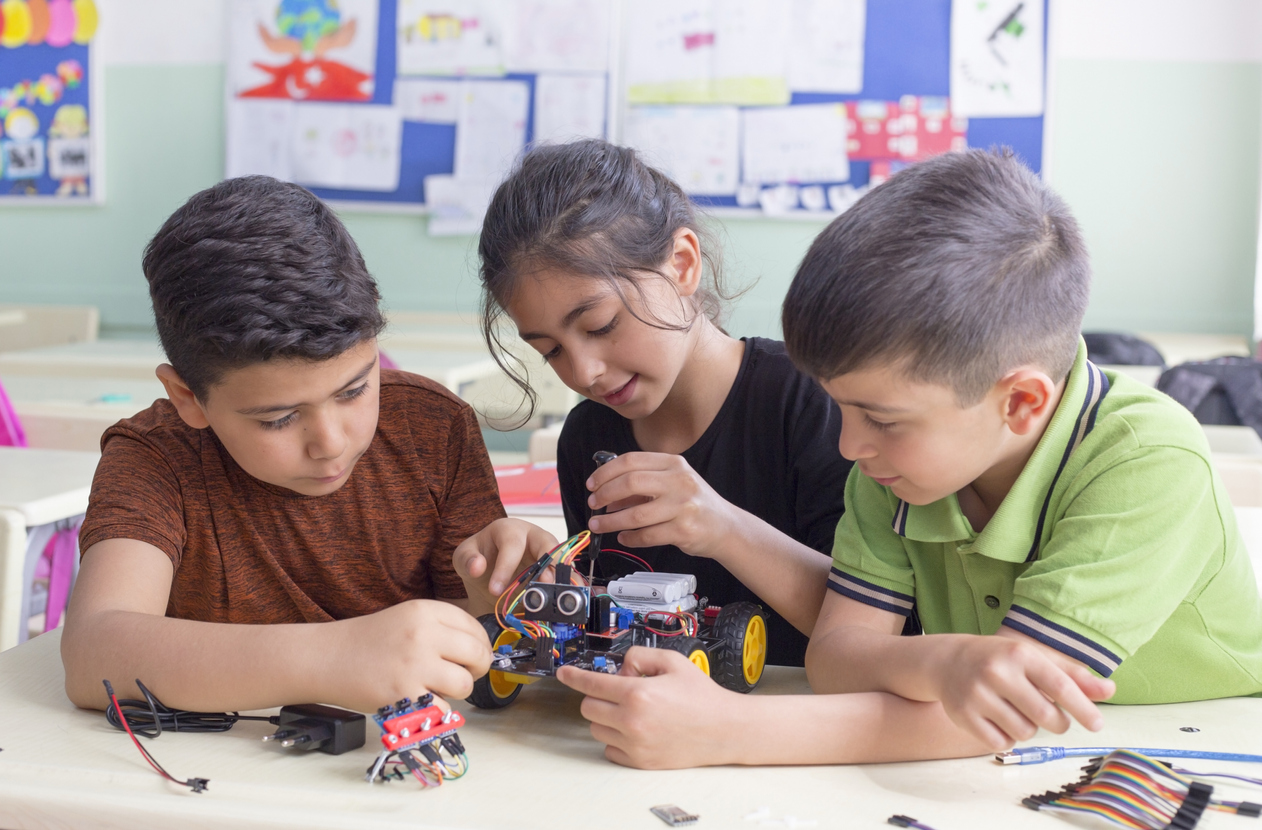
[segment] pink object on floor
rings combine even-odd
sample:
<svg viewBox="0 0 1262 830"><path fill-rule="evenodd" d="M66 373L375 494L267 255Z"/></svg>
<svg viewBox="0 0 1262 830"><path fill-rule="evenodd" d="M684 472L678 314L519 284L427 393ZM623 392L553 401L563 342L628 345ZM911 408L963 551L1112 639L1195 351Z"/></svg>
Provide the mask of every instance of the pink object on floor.
<svg viewBox="0 0 1262 830"><path fill-rule="evenodd" d="M77 554L77 539L80 528L77 523L70 528L57 531L49 542L42 556L50 562L49 589L45 620L45 632L53 630L58 626L67 602L74 574L74 561Z"/></svg>

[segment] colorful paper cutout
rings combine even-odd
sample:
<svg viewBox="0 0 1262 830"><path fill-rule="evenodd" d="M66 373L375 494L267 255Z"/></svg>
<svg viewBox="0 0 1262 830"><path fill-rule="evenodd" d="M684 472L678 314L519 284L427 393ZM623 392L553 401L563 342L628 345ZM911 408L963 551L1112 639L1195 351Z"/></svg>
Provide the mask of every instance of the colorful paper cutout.
<svg viewBox="0 0 1262 830"><path fill-rule="evenodd" d="M77 24L75 9L69 0L50 0L49 7L49 27L45 40L46 44L55 47L65 47L73 42Z"/></svg>
<svg viewBox="0 0 1262 830"><path fill-rule="evenodd" d="M98 12L94 0L74 0L73 7L76 17L76 25L72 37L74 44L85 45L91 41L96 32L99 22Z"/></svg>
<svg viewBox="0 0 1262 830"><path fill-rule="evenodd" d="M27 42L28 45L38 45L44 43L51 24L47 0L28 0L31 19L31 32Z"/></svg>
<svg viewBox="0 0 1262 830"><path fill-rule="evenodd" d="M235 0L232 9L232 76L236 96L247 98L284 98L315 101L368 101L373 93L376 51L377 0L279 0Z"/></svg>
<svg viewBox="0 0 1262 830"><path fill-rule="evenodd" d="M15 48L26 44L32 32L32 22L30 10L25 0L4 0L0 5L0 11L3 12L5 23L3 32L0 36L0 47Z"/></svg>
<svg viewBox="0 0 1262 830"><path fill-rule="evenodd" d="M61 106L56 112L48 131L48 160L50 177L59 181L59 186L56 192L57 196L88 195L87 181L91 171L91 144L88 135L88 117L86 107L76 104Z"/></svg>
<svg viewBox="0 0 1262 830"><path fill-rule="evenodd" d="M950 99L943 97L906 95L897 102L864 100L847 102L848 128L847 150L851 160L866 161L918 161L944 152L966 149L968 120L957 116L952 111Z"/></svg>
<svg viewBox="0 0 1262 830"><path fill-rule="evenodd" d="M504 70L503 39L501 35L503 5L489 0L446 0L440 3L429 0L399 0L396 16L397 42L396 49L398 74L402 76L424 74L447 75L502 75Z"/></svg>

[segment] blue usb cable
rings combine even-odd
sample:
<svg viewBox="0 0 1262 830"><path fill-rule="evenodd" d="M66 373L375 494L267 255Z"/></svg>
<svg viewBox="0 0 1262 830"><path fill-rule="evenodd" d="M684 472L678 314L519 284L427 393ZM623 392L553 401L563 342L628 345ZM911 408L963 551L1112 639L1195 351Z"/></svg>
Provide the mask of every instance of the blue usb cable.
<svg viewBox="0 0 1262 830"><path fill-rule="evenodd" d="M1038 764L1070 757L1094 757L1106 755L1119 747L1072 747L1036 746L1015 749L995 754L995 760L1005 765L1019 765ZM1125 747L1130 750L1155 758L1175 758L1262 763L1262 755L1171 749L1135 748Z"/></svg>

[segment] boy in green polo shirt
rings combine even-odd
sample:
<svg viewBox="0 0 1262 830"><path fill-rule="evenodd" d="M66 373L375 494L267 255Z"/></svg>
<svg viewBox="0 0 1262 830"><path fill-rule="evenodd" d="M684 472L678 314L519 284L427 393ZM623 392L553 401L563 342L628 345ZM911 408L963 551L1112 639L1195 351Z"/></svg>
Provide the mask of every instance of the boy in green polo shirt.
<svg viewBox="0 0 1262 830"><path fill-rule="evenodd" d="M856 463L846 486L846 512L837 529L830 589L813 632L806 664L814 699L740 698L703 689L675 656L631 653L630 670L648 678L563 678L589 695L583 710L614 760L646 767L710 763L813 763L950 757L1007 748L1044 728L1063 733L1073 718L1094 731L1104 723L1095 702L1158 703L1262 694L1262 601L1224 489L1211 464L1204 434L1189 412L1160 392L1090 364L1079 333L1088 298L1089 262L1079 231L1065 204L1008 153L968 152L943 155L902 172L861 200L817 237L792 283L782 313L789 355L837 401L844 417L839 451ZM908 616L915 614L928 637L899 637Z"/></svg>

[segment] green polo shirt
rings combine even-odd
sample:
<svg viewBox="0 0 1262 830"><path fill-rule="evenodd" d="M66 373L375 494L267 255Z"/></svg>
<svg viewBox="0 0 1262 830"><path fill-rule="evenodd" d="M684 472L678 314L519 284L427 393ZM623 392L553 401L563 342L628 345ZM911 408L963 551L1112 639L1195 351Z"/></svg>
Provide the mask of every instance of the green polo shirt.
<svg viewBox="0 0 1262 830"><path fill-rule="evenodd" d="M915 608L926 633L994 634L1005 624L1085 664L1118 684L1114 703L1156 703L1262 694L1262 600L1226 491L1212 467L1205 435L1188 411L1168 397L1125 376L1102 371L1086 360L1085 345L1081 345L1061 402L1029 462L989 523L977 534L963 514L954 495L924 506L910 505L854 468L846 484L846 509L837 529L829 588L858 601L906 616Z"/></svg>

